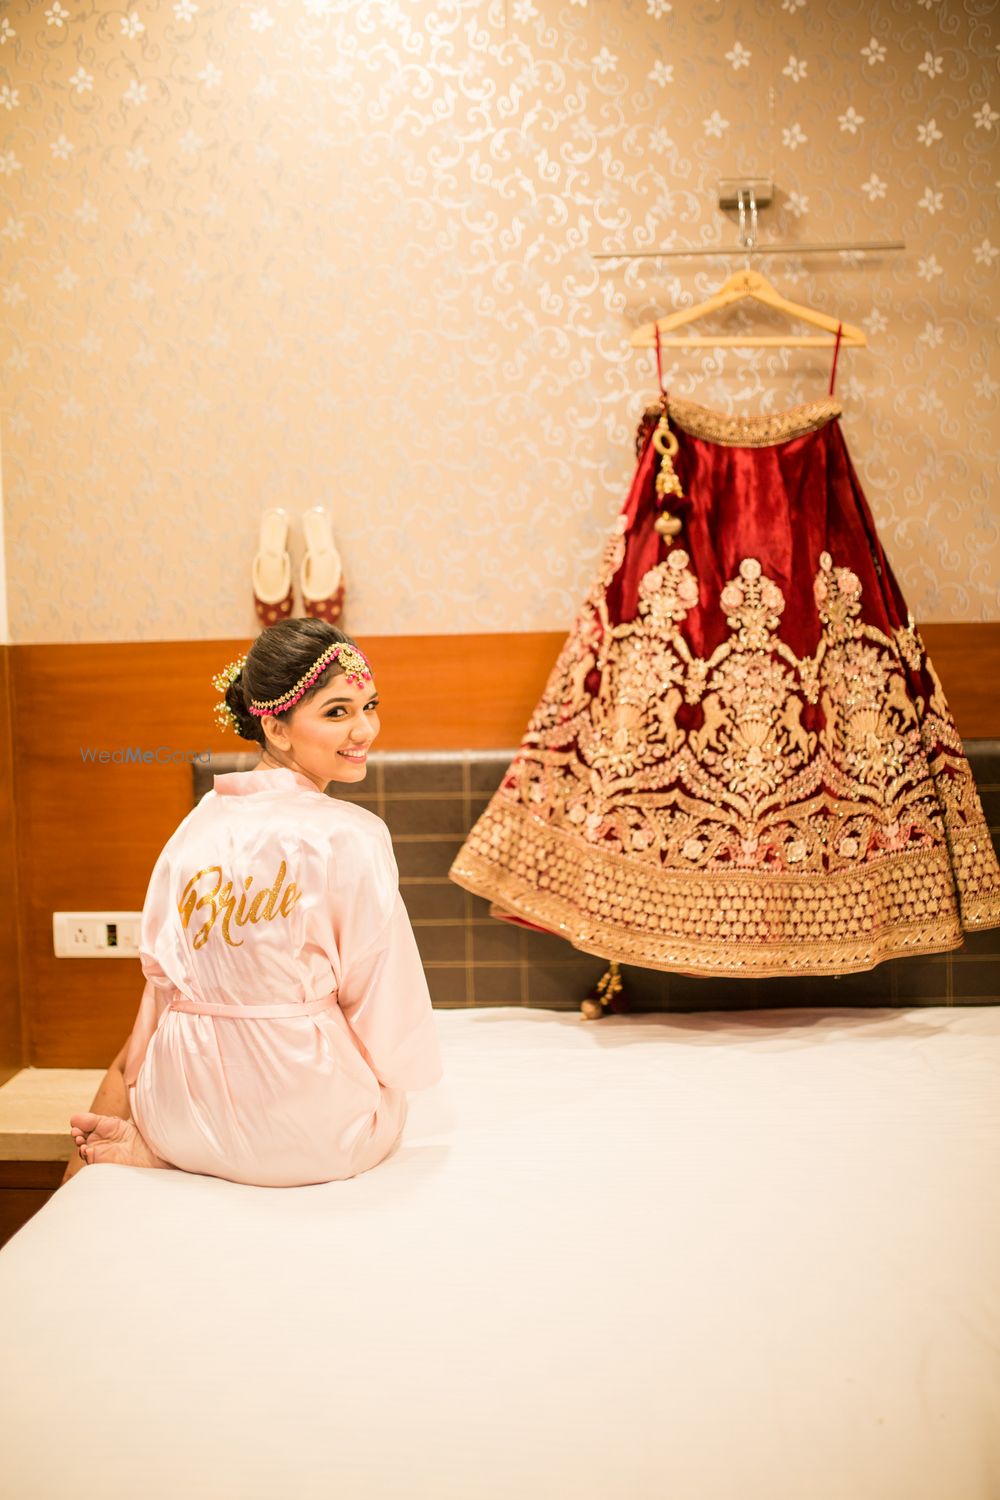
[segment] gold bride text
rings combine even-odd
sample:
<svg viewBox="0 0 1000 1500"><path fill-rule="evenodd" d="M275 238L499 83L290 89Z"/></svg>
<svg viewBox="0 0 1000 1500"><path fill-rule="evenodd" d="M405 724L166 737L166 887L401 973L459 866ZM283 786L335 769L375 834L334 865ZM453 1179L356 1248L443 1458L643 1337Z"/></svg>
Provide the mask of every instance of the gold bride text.
<svg viewBox="0 0 1000 1500"><path fill-rule="evenodd" d="M220 912L224 912L221 928L225 941L232 946L242 946L244 940L235 938L230 931L234 919L237 926L272 920L279 916L287 918L300 898L301 892L295 882L290 882L279 896L286 873L286 862L282 860L273 884L260 889L249 899L253 876L245 877L242 892L228 879L223 886L223 872L221 866L211 866L199 871L187 883L177 907L185 930L195 913L207 908L208 916L193 938L193 947L198 950L206 942ZM198 883L202 878L215 876L215 882L211 889L198 890Z"/></svg>

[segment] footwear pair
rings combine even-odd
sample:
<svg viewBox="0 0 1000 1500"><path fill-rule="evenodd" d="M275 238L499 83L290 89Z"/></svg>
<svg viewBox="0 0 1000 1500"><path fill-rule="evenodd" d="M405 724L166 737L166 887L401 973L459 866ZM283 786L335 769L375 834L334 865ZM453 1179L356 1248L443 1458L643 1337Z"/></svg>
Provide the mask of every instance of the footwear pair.
<svg viewBox="0 0 1000 1500"><path fill-rule="evenodd" d="M303 514L303 532L306 548L301 568L300 583L304 613L335 624L343 609L344 587L341 559L334 543L329 513L319 505ZM256 611L261 624L268 626L290 617L293 609L292 566L288 550L289 516L283 508L274 507L265 511L261 517L258 546L253 562L252 583Z"/></svg>

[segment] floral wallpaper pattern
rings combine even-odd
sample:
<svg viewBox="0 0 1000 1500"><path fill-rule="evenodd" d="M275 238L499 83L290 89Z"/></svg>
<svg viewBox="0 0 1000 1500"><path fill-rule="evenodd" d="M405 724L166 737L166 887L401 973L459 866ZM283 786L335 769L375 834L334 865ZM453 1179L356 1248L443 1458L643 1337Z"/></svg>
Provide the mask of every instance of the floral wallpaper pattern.
<svg viewBox="0 0 1000 1500"><path fill-rule="evenodd" d="M997 293L1000 270L1000 14L989 0L132 0L13 0L0 7L0 418L11 639L26 642L247 637L257 631L248 578L262 508L330 506L347 579L346 628L365 634L562 629L585 594L631 475L635 421L656 390L653 357L628 345L634 325L705 296L737 267L735 215L718 209L717 179L746 173L774 178L775 202L760 213L760 243L906 240L905 252L772 256L755 263L785 294L865 326L870 347L843 352L838 373L844 431L905 594L920 621L1000 618ZM768 412L826 393L830 357L824 350L671 350L670 389L725 412ZM595 261L596 252L718 247L730 258ZM738 309L702 331L768 321ZM297 582L302 543L296 519L291 542Z"/></svg>

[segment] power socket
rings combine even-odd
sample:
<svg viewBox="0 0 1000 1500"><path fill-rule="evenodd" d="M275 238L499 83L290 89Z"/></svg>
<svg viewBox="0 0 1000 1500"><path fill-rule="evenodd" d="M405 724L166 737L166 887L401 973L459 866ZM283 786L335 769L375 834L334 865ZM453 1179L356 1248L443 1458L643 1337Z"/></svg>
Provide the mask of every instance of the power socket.
<svg viewBox="0 0 1000 1500"><path fill-rule="evenodd" d="M138 958L141 912L53 912L53 944L55 957L92 958Z"/></svg>

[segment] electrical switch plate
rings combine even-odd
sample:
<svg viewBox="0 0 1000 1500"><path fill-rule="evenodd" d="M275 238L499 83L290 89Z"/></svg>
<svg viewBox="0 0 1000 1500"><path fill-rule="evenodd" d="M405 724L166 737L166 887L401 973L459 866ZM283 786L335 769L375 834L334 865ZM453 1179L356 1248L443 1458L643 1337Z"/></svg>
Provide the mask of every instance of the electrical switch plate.
<svg viewBox="0 0 1000 1500"><path fill-rule="evenodd" d="M138 957L141 916L139 912L53 912L53 943L55 957L96 958Z"/></svg>

